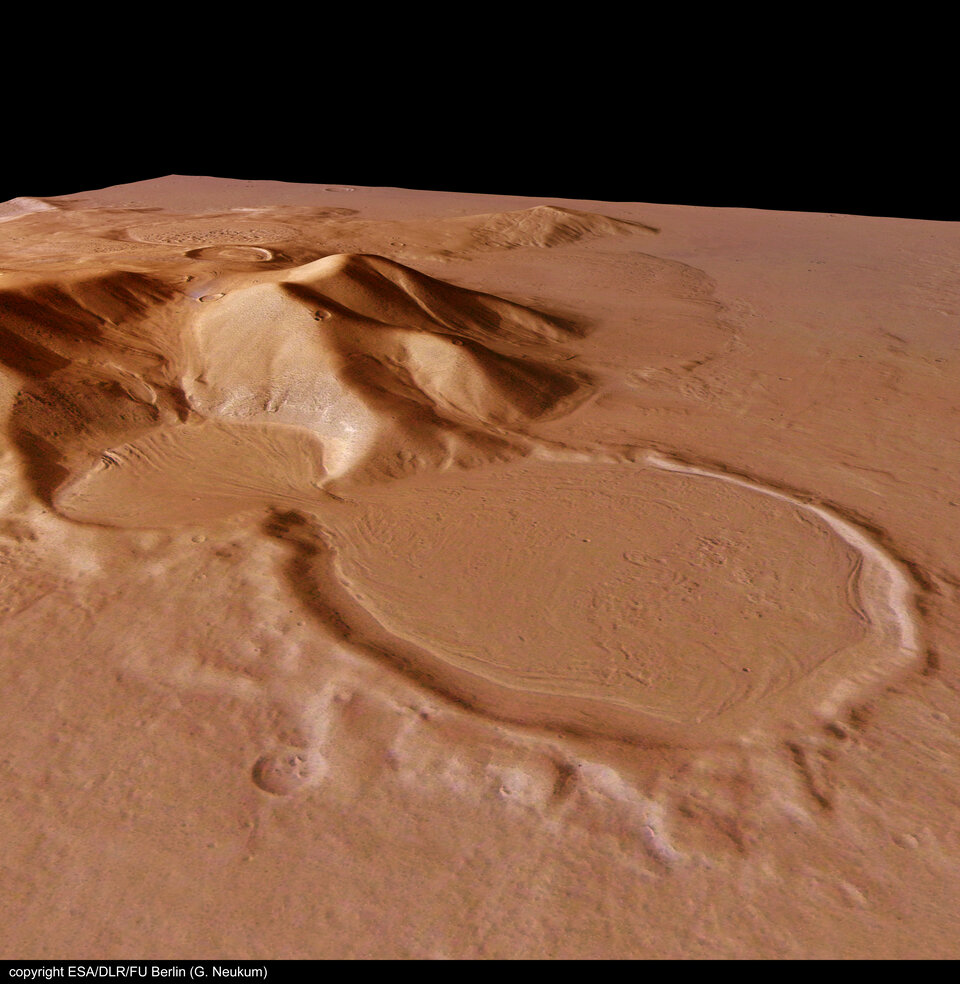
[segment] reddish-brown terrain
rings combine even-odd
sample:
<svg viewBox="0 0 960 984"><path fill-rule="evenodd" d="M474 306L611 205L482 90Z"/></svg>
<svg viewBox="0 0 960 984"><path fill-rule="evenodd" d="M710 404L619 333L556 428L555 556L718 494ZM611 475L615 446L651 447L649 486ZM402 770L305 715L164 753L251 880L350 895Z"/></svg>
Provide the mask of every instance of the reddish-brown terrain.
<svg viewBox="0 0 960 984"><path fill-rule="evenodd" d="M931 221L643 204L548 200L174 176L75 195L0 204L0 568L3 957L958 957L960 732L960 401L960 227Z"/></svg>

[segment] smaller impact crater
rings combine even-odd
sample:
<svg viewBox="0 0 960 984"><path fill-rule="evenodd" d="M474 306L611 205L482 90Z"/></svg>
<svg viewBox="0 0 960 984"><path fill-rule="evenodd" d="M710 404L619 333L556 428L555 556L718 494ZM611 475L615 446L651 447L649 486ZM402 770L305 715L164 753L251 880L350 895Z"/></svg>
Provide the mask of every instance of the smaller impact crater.
<svg viewBox="0 0 960 984"><path fill-rule="evenodd" d="M283 749L261 756L255 763L252 772L252 780L263 791L276 796L289 796L310 785L314 784L322 778L322 763L316 756L303 749Z"/></svg>
<svg viewBox="0 0 960 984"><path fill-rule="evenodd" d="M266 248L246 245L218 245L200 247L186 251L185 255L189 258L208 261L245 262L263 262L272 260L275 256L274 252Z"/></svg>

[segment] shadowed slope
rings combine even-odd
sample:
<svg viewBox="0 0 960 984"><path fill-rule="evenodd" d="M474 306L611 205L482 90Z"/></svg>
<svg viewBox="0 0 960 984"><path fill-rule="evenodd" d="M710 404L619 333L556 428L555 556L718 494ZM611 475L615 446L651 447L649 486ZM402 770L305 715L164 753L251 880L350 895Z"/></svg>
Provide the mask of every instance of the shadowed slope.
<svg viewBox="0 0 960 984"><path fill-rule="evenodd" d="M123 271L6 291L2 328L8 364L34 381L22 391L15 414L19 445L29 459L36 487L68 516L109 524L116 505L125 524L164 525L174 518L162 516L165 501L210 497L236 508L244 506L243 488L251 489L251 504L270 502L270 474L275 476L278 504L317 498L317 484L380 481L424 468L473 465L521 453L519 439L531 424L563 414L591 393L588 377L557 367L557 345L579 333L571 324L503 299L447 284L379 256L334 255L256 283L250 275L236 275L226 290L201 304L183 293L183 284ZM224 427L195 431L203 420L246 428L235 454L251 456L247 466L236 460L229 471L261 476L249 484L233 479L224 495L215 494L219 454L212 451ZM305 430L304 437L266 441L270 426ZM317 459L307 466L284 459L295 451ZM256 460L260 441L273 466ZM176 522L184 522L185 507L176 507ZM130 510L131 495L143 508Z"/></svg>

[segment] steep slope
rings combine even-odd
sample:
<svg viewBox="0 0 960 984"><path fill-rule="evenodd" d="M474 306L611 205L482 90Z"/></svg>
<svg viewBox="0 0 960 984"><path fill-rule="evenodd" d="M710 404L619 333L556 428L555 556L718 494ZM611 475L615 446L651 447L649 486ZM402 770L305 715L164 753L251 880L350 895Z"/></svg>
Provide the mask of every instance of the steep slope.
<svg viewBox="0 0 960 984"><path fill-rule="evenodd" d="M31 284L4 292L1 328L7 365L32 380L21 393L13 419L19 445L26 454L37 489L68 516L110 524L115 503L139 501L138 523L164 525L163 502L210 497L240 509L248 487L251 504L269 502L271 480L279 502L312 501L333 480L365 483L452 464L471 465L519 453L518 439L532 424L563 414L591 393L588 377L557 366L563 341L577 337L577 327L510 301L451 285L379 256L332 256L256 279L249 273L235 275L221 292L205 295L178 276L165 280L129 271ZM214 492L223 426L247 427L237 446L255 482L232 482L222 497ZM275 426L301 429L305 436L266 437ZM292 460L293 451L316 459L311 466ZM123 523L132 522L129 504L122 507ZM257 458L261 453L274 461L269 469ZM206 420L222 426L196 430ZM184 509L176 508L176 522L184 522Z"/></svg>

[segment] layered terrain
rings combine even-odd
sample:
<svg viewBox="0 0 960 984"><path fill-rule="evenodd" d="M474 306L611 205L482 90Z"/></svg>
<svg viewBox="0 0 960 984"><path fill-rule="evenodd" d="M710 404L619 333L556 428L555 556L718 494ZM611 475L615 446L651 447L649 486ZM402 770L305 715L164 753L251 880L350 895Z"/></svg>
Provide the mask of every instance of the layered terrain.
<svg viewBox="0 0 960 984"><path fill-rule="evenodd" d="M960 236L945 223L552 201L172 177L60 199L17 199L0 210L0 357L6 425L0 566L6 724L10 884L37 886L15 898L8 955L46 956L89 945L101 956L525 956L799 956L954 953L948 919L929 915L929 898L949 909L957 851L940 770L954 768L954 537L952 383ZM160 890L144 897L140 866Z"/></svg>

